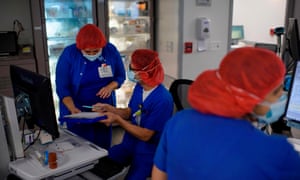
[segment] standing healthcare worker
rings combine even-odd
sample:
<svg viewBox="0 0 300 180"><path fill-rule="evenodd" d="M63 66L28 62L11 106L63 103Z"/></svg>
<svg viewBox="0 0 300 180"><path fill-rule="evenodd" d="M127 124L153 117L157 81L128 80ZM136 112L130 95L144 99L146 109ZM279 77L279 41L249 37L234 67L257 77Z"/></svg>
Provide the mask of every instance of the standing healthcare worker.
<svg viewBox="0 0 300 180"><path fill-rule="evenodd" d="M102 112L106 115L108 119L99 121L107 125L111 125L111 123L116 123L122 127L125 131L123 139L121 143L112 147L109 151L109 158L116 162L125 166L130 165L130 167L125 179L136 180L144 180L151 175L151 171L153 164L153 157L166 121L172 116L173 110L173 102L171 94L169 92L162 84L164 77L164 73L163 68L158 56L157 52L146 49L140 49L133 52L129 69L128 78L133 81L137 82L130 100L128 108L118 108L105 104L98 103L94 105L94 110Z"/></svg>
<svg viewBox="0 0 300 180"><path fill-rule="evenodd" d="M87 24L80 29L76 38L76 43L66 47L59 58L56 69L56 90L59 98L60 118L66 115L77 113L83 111L91 111L91 109L86 109L82 106L90 106L99 102L103 103L107 103L114 106L116 102L114 90L120 87L126 78L125 69L120 54L114 45L107 42L103 33L96 25L91 24ZM67 127L69 130L104 148L109 149L111 142L111 127L108 127L100 123L84 124L86 123L72 123L68 122Z"/></svg>
<svg viewBox="0 0 300 180"><path fill-rule="evenodd" d="M192 109L180 111L171 118L166 125L154 158L154 166L152 174L152 180L175 179L220 179L224 180L241 179L257 180L264 179L300 179L300 156L287 141L286 137L277 135L267 135L252 125L251 120L268 112L272 104L276 103L283 92L282 86L285 73L285 67L281 59L272 52L267 50L251 47L239 48L228 53L223 59L218 69L205 71L199 75L189 89L188 94L188 100Z"/></svg>

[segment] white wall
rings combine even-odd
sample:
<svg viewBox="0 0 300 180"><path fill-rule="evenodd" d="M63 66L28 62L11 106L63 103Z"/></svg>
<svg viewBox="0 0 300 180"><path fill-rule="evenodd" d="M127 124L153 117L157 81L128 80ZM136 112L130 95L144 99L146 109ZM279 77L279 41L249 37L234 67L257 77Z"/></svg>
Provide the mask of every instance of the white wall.
<svg viewBox="0 0 300 180"><path fill-rule="evenodd" d="M157 39L156 37L157 45L157 49L165 70L167 75L174 77L178 77L178 60L179 26L179 0L158 0L157 4L158 4L157 8L158 14L159 19L156 20L156 29Z"/></svg>
<svg viewBox="0 0 300 180"><path fill-rule="evenodd" d="M157 0L158 7L157 32L157 48L166 71L166 74L176 78L185 78L194 79L201 71L218 67L219 63L224 55L229 51L228 44L230 34L229 27L231 23L235 25L242 24L245 26L245 40L258 42L273 43L277 43L276 36L270 36L270 29L276 27L284 26L285 13L287 0L225 0L212 0L211 6L196 6L196 0ZM196 48L197 42L195 35L195 22L197 17L208 17L211 21L211 30L210 37L206 42L207 50L203 52L197 52ZM193 42L193 52L190 54L184 54L183 46L184 42ZM233 12L233 18L231 16Z"/></svg>
<svg viewBox="0 0 300 180"><path fill-rule="evenodd" d="M13 23L15 19L19 20L22 24L25 30L21 32L19 36L19 44L32 44L32 27L30 13L29 0L1 0L0 13L1 20L0 27L0 31L12 31L13 29Z"/></svg>
<svg viewBox="0 0 300 180"><path fill-rule="evenodd" d="M183 12L183 21L182 25L183 29L183 43L187 41L192 41L194 46L193 54L182 54L182 71L181 76L186 78L193 79L198 76L199 73L205 70L214 68L218 67L219 63L228 50L229 25L231 21L230 12L231 14L231 5L230 0L212 0L211 6L196 6L194 1L184 1ZM197 52L196 47L197 41L195 36L196 32L195 23L197 17L207 17L210 21L210 38L206 40L207 50L203 52Z"/></svg>
<svg viewBox="0 0 300 180"><path fill-rule="evenodd" d="M286 0L234 0L233 12L233 16L232 25L244 25L244 30L245 40L258 42L277 43L276 36L271 36L269 32L271 28L283 26L284 27L286 4Z"/></svg>
<svg viewBox="0 0 300 180"><path fill-rule="evenodd" d="M157 49L160 55L161 60L165 68L166 74L176 78L182 78L195 79L198 74L204 70L218 67L218 65L223 56L227 53L228 49L229 25L231 22L231 0L212 0L211 6L196 6L196 0L158 0L158 5L159 19L157 19L157 39L158 47ZM206 40L206 51L202 52L197 52L196 47L197 45L195 25L197 17L207 17L211 22L210 38ZM184 54L183 46L184 42L193 42L193 52L189 54Z"/></svg>

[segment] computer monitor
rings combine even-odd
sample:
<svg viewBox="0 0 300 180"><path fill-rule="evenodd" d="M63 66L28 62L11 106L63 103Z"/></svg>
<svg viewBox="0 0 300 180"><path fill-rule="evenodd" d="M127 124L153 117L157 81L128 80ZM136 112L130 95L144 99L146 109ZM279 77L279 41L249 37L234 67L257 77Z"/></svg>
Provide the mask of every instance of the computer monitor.
<svg viewBox="0 0 300 180"><path fill-rule="evenodd" d="M237 44L239 40L245 39L244 38L244 26L242 25L232 25L231 37L232 43L233 44Z"/></svg>
<svg viewBox="0 0 300 180"><path fill-rule="evenodd" d="M288 96L288 99L285 114L285 119L293 121L296 121L300 123L300 61L296 61L296 62L293 74L292 79Z"/></svg>
<svg viewBox="0 0 300 180"><path fill-rule="evenodd" d="M299 36L298 23L296 18L289 18L288 20L288 24L286 32L286 36L287 48L290 55L294 61L300 60L300 47Z"/></svg>
<svg viewBox="0 0 300 180"><path fill-rule="evenodd" d="M21 68L17 66L11 65L10 68L10 75L12 83L14 95L16 103L16 107L18 116L25 116L25 120L29 128L33 128L35 125L39 127L49 133L54 139L59 137L58 127L52 95L52 90L50 80L50 78L41 75L31 71Z"/></svg>

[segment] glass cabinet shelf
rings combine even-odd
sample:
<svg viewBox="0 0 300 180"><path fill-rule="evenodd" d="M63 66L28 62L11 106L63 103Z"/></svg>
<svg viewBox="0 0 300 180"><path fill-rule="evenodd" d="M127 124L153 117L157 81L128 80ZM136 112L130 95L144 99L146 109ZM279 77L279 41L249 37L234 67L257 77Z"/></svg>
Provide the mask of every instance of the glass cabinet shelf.
<svg viewBox="0 0 300 180"><path fill-rule="evenodd" d="M110 35L110 38L119 38L130 37L134 38L135 37L141 37L150 38L150 34L148 33L126 33L122 34L116 34Z"/></svg>
<svg viewBox="0 0 300 180"><path fill-rule="evenodd" d="M51 22L52 21L78 21L83 20L88 21L92 21L92 18L90 17L82 17L78 18L74 17L62 17L56 18L52 17L54 18L45 18L46 20Z"/></svg>
<svg viewBox="0 0 300 180"><path fill-rule="evenodd" d="M80 0L75 1L73 0L63 0L65 1L57 0L52 0L54 1L47 0L45 4L45 17L48 18L67 18L65 17L71 18L73 17L74 18L91 17L91 7L92 9L91 3L88 2L90 1Z"/></svg>
<svg viewBox="0 0 300 180"><path fill-rule="evenodd" d="M48 37L47 39L50 41L59 41L62 40L60 41L70 40L75 41L75 36L63 36L65 37L60 36L58 37Z"/></svg>
<svg viewBox="0 0 300 180"><path fill-rule="evenodd" d="M126 20L139 19L149 19L149 16L139 16L141 15L137 16L129 16L125 15L127 16L112 15L108 17L111 19L117 19L121 21L124 20L122 21Z"/></svg>
<svg viewBox="0 0 300 180"><path fill-rule="evenodd" d="M151 7L149 1L145 0L141 1L131 0L110 0L109 3L108 15L109 23L109 41L116 45L119 51L125 54L129 54L136 49L141 48L151 48L152 42L151 44L152 38L152 17L150 9Z"/></svg>

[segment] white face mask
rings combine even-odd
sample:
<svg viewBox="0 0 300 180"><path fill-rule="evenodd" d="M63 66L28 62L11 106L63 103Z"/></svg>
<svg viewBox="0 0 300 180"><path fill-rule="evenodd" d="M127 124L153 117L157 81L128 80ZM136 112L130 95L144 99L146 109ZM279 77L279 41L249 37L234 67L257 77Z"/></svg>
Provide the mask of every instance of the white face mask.
<svg viewBox="0 0 300 180"><path fill-rule="evenodd" d="M98 59L98 57L102 54L102 50L99 51L99 52L94 55L90 55L86 54L83 52L82 53L84 57L90 61L96 61L94 60Z"/></svg>

